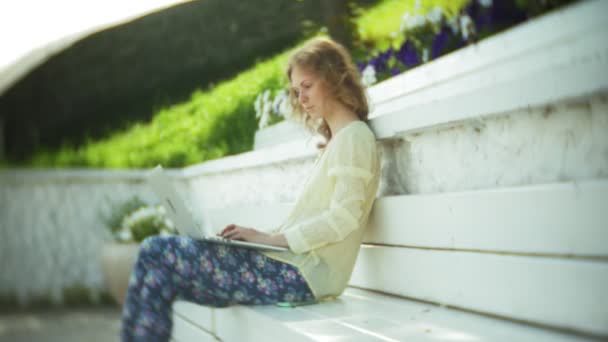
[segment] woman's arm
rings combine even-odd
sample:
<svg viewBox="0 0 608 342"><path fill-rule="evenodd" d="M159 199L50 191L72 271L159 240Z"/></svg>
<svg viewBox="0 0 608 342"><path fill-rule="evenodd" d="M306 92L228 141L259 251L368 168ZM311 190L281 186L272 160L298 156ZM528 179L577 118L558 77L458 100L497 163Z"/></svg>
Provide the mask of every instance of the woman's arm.
<svg viewBox="0 0 608 342"><path fill-rule="evenodd" d="M285 238L283 234L273 234L273 235L259 231L253 228L244 227L233 224L230 224L221 232L217 235L225 238L246 241L256 243L278 246L285 247L289 247Z"/></svg>

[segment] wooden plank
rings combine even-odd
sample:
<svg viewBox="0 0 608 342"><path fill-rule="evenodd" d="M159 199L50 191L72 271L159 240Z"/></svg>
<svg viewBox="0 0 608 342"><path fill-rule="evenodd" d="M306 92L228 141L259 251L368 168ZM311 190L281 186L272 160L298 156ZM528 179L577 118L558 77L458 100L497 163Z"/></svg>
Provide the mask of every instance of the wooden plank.
<svg viewBox="0 0 608 342"><path fill-rule="evenodd" d="M484 253L431 250L378 246L365 246L361 249L351 280L350 285L453 306L594 334L602 334L608 338L608 262L558 259L554 258L496 255Z"/></svg>
<svg viewBox="0 0 608 342"><path fill-rule="evenodd" d="M301 307L302 310L318 315L323 321L346 326L363 333L370 340L375 337L383 341L418 341L423 340L448 341L452 340L465 341L532 341L536 342L545 341L565 341L584 340L579 337L522 324L470 313L430 304L413 301L380 294L358 289L349 288L336 301L317 305Z"/></svg>
<svg viewBox="0 0 608 342"><path fill-rule="evenodd" d="M209 332L192 323L191 319L196 317L192 316L184 317L178 314L173 316L173 321L172 340L178 341L189 342L187 341L213 342L220 341Z"/></svg>
<svg viewBox="0 0 608 342"><path fill-rule="evenodd" d="M240 306L218 309L218 337L226 341L317 341L324 340L371 341L446 340L454 339L468 341L482 340L501 341L576 341L585 340L578 336L470 313L429 304L389 296L362 290L349 288L341 297L334 301L292 309L280 309L273 306Z"/></svg>
<svg viewBox="0 0 608 342"><path fill-rule="evenodd" d="M420 247L491 251L502 253L520 253L597 258L608 258L608 213L604 204L608 202L608 180L589 181L549 184L452 193L409 195L378 198L374 204L364 241L368 243ZM230 223L235 223L267 230L280 224L287 215L293 204L278 204L229 207L208 211L218 230Z"/></svg>
<svg viewBox="0 0 608 342"><path fill-rule="evenodd" d="M589 181L539 185L453 193L410 195L387 197L377 199L371 214L368 228L363 241L367 243L422 247L491 251L513 253L535 253L552 255L608 258L608 212L606 205L608 201L608 180Z"/></svg>
<svg viewBox="0 0 608 342"><path fill-rule="evenodd" d="M304 321L309 322L316 319L313 315L297 310L285 309L281 309L274 306L232 306L234 307L215 309L216 320L217 336L224 341L254 342L261 341L273 341L282 342L288 340L291 342L305 342L315 341L310 336L300 333L297 326L294 327L294 323Z"/></svg>
<svg viewBox="0 0 608 342"><path fill-rule="evenodd" d="M200 305L190 302L182 300L178 300L173 303L172 309L173 309L174 318L177 317L187 318L191 323L201 329L205 330L210 333L215 333L214 325L213 308Z"/></svg>

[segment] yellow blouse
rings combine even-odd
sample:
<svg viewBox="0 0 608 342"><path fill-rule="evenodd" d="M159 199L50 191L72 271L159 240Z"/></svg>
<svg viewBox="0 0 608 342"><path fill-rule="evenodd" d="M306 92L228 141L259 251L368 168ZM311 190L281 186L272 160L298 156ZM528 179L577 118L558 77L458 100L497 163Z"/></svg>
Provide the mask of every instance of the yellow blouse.
<svg viewBox="0 0 608 342"><path fill-rule="evenodd" d="M316 298L335 297L343 292L351 276L367 222L377 191L380 175L380 163L377 151L375 136L367 124L362 121L353 121L338 131L332 138L322 154L317 159L312 170L287 219L271 233L283 233L291 251L283 252L263 252L269 257L296 266L306 279Z"/></svg>

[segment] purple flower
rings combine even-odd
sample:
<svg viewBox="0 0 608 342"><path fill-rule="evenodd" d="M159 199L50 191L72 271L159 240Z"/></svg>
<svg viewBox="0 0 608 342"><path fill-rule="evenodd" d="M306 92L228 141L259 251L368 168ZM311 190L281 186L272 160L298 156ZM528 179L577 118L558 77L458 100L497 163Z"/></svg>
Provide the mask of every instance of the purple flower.
<svg viewBox="0 0 608 342"><path fill-rule="evenodd" d="M361 62L357 62L357 64L356 62L357 68L361 74L367 65L368 64L364 61Z"/></svg>
<svg viewBox="0 0 608 342"><path fill-rule="evenodd" d="M391 71L390 70L392 76L398 75L401 71L397 68L392 68Z"/></svg>
<svg viewBox="0 0 608 342"><path fill-rule="evenodd" d="M381 58L377 57L373 57L372 59L371 57L369 64L373 66L376 71L377 72L381 72L385 70L386 70L386 65L384 61Z"/></svg>
<svg viewBox="0 0 608 342"><path fill-rule="evenodd" d="M443 26L441 30L434 38L432 43L431 54L431 59L434 59L442 55L445 51L448 42L449 36L451 33L451 29L447 26Z"/></svg>
<svg viewBox="0 0 608 342"><path fill-rule="evenodd" d="M413 44L410 40L406 40L402 45L400 49L396 52L395 56L401 63L410 68L420 64L420 59L417 53Z"/></svg>

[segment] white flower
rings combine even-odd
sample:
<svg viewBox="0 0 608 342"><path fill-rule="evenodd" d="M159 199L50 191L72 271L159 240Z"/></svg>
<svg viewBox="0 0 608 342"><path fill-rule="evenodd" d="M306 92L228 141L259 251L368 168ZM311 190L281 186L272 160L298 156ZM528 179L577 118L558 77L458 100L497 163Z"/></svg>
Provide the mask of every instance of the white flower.
<svg viewBox="0 0 608 342"><path fill-rule="evenodd" d="M362 73L362 82L364 86L368 87L373 84L377 81L376 77L376 73L374 68L372 65L368 64L365 68Z"/></svg>
<svg viewBox="0 0 608 342"><path fill-rule="evenodd" d="M279 90L276 95L273 101L272 108L274 113L278 115L280 115L280 113L279 109L282 102L286 100L287 96L287 94L285 90Z"/></svg>
<svg viewBox="0 0 608 342"><path fill-rule="evenodd" d="M426 15L427 20L434 24L436 24L440 23L441 19L442 19L443 15L442 9L439 7L435 7Z"/></svg>
<svg viewBox="0 0 608 342"><path fill-rule="evenodd" d="M400 29L401 32L405 32L407 28L407 30L416 28L422 26L426 23L426 20L424 16L420 15L416 15L412 16L408 13L405 13L402 18L401 22Z"/></svg>
<svg viewBox="0 0 608 342"><path fill-rule="evenodd" d="M287 119L291 118L293 110L289 101L288 93L284 90L280 90L277 94L274 100L273 105L273 110L276 115L281 116Z"/></svg>
<svg viewBox="0 0 608 342"><path fill-rule="evenodd" d="M462 32L462 35L463 39L468 40L471 35L472 37L475 33L475 30L472 19L467 15L465 15L460 17L460 28Z"/></svg>
<svg viewBox="0 0 608 342"><path fill-rule="evenodd" d="M400 25L400 32L405 32L405 30L407 26L407 22L408 22L410 17L409 13L404 13L404 14L402 17Z"/></svg>
<svg viewBox="0 0 608 342"><path fill-rule="evenodd" d="M119 241L131 241L132 239L132 235L130 230L126 230L122 229L124 230L119 231L118 236Z"/></svg>
<svg viewBox="0 0 608 342"><path fill-rule="evenodd" d="M175 231L175 226L171 220L167 218L165 218L164 221L164 225L169 229L172 231Z"/></svg>
<svg viewBox="0 0 608 342"><path fill-rule="evenodd" d="M271 93L269 89L267 89L263 94L263 102L265 103L269 102L270 97Z"/></svg>
<svg viewBox="0 0 608 342"><path fill-rule="evenodd" d="M262 114L260 118L259 127L261 129L267 127L270 119L271 110L272 108L272 103L270 102L264 102L262 110Z"/></svg>
<svg viewBox="0 0 608 342"><path fill-rule="evenodd" d="M256 99L254 103L254 107L256 114L256 118L260 118L260 117L262 113L262 93L260 93L256 98Z"/></svg>
<svg viewBox="0 0 608 342"><path fill-rule="evenodd" d="M492 6L493 2L492 0L478 0L479 4L483 7L487 8Z"/></svg>
<svg viewBox="0 0 608 342"><path fill-rule="evenodd" d="M138 209L129 215L124 218L122 224L124 228L130 229L133 225L142 220L148 219L151 217L156 217L156 208L152 207L145 206Z"/></svg>
<svg viewBox="0 0 608 342"><path fill-rule="evenodd" d="M272 102L265 102L263 108L263 115L267 115L271 114L272 108Z"/></svg>
<svg viewBox="0 0 608 342"><path fill-rule="evenodd" d="M450 19L447 22L449 26L454 34L458 34L460 30L459 23L459 17L457 16L455 16Z"/></svg>
<svg viewBox="0 0 608 342"><path fill-rule="evenodd" d="M289 119L293 118L293 108L291 104L287 98L286 100L282 101L280 107L279 106L279 111L280 115L287 119Z"/></svg>

